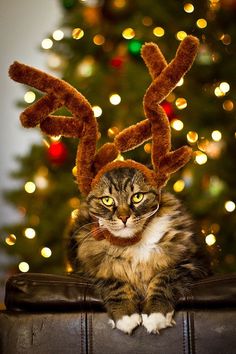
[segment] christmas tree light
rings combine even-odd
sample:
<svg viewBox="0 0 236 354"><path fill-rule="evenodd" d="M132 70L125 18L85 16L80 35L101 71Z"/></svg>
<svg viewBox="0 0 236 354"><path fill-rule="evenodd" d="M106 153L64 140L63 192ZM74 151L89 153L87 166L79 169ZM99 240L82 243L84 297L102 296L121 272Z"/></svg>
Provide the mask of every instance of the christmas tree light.
<svg viewBox="0 0 236 354"><path fill-rule="evenodd" d="M58 29L59 30L55 30L52 35L52 36L54 40L59 41L63 39L64 37L64 32L62 30Z"/></svg>
<svg viewBox="0 0 236 354"><path fill-rule="evenodd" d="M19 266L19 270L22 272L28 272L30 268L29 264L26 262L20 262L18 268Z"/></svg>
<svg viewBox="0 0 236 354"><path fill-rule="evenodd" d="M34 229L32 228L26 228L24 232L25 237L29 239L33 239L36 235L36 233Z"/></svg>
<svg viewBox="0 0 236 354"><path fill-rule="evenodd" d="M177 119L173 119L171 122L171 126L174 130L179 131L181 131L183 129L184 125L184 124L181 120Z"/></svg>
<svg viewBox="0 0 236 354"><path fill-rule="evenodd" d="M51 49L53 45L53 41L49 38L46 38L42 40L41 45L43 49Z"/></svg>
<svg viewBox="0 0 236 354"><path fill-rule="evenodd" d="M33 103L35 101L36 97L35 93L31 91L27 91L24 96L24 101L27 103Z"/></svg>

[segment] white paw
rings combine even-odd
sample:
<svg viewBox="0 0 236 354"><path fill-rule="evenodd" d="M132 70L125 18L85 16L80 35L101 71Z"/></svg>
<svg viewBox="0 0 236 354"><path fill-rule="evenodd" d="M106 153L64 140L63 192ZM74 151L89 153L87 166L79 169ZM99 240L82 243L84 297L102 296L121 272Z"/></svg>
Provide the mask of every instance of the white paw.
<svg viewBox="0 0 236 354"><path fill-rule="evenodd" d="M174 311L167 313L166 316L161 313L153 313L148 316L147 314L142 314L142 323L145 328L146 328L148 333L159 333L159 330L169 327L172 327L175 323L175 322L172 317L173 317Z"/></svg>
<svg viewBox="0 0 236 354"><path fill-rule="evenodd" d="M116 326L115 323L112 319L109 319L108 324L110 324L113 330Z"/></svg>
<svg viewBox="0 0 236 354"><path fill-rule="evenodd" d="M141 316L137 313L135 313L130 316L126 315L124 316L119 320L115 323L114 321L110 319L109 322L110 325L111 323L112 328L116 328L124 332L124 333L131 334L134 329L139 325L141 324Z"/></svg>

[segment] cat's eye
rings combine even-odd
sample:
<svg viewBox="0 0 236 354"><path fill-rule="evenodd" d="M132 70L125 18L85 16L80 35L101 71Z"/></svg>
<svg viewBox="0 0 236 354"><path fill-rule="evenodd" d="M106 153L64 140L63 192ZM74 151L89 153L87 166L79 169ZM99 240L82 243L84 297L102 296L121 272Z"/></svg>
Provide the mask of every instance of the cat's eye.
<svg viewBox="0 0 236 354"><path fill-rule="evenodd" d="M141 202L144 196L144 194L142 193L137 193L133 195L131 199L133 203L137 203Z"/></svg>
<svg viewBox="0 0 236 354"><path fill-rule="evenodd" d="M114 203L114 199L112 197L106 196L107 197L102 197L101 199L103 204L106 206L112 206Z"/></svg>

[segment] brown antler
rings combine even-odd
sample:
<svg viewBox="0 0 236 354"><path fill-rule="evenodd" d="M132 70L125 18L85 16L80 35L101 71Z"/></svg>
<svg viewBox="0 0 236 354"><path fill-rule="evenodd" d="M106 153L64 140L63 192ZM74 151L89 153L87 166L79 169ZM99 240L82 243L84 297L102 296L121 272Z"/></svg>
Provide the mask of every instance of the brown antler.
<svg viewBox="0 0 236 354"><path fill-rule="evenodd" d="M198 38L191 36L187 36L181 43L178 49L176 56L168 66L160 50L156 44L150 43L145 44L142 48L142 56L154 81L152 83L147 90L144 99L144 105L150 107L155 110L157 109L157 104L161 103L175 87L179 81L190 68L196 55L198 46ZM150 117L137 124L125 129L116 137L114 142L121 152L131 150L152 137L151 128L151 124Z"/></svg>
<svg viewBox="0 0 236 354"><path fill-rule="evenodd" d="M95 157L95 170L98 171L105 165L109 162L113 161L117 156L119 152L123 152L134 149L143 143L151 138L151 122L147 119L140 122L125 129L119 134L115 138L113 143L109 143L104 145L97 153ZM158 76L167 65L166 61L158 46L154 45L144 44L142 51L145 52L145 57L148 62L147 64L152 78ZM153 51L154 48L155 54Z"/></svg>
<svg viewBox="0 0 236 354"><path fill-rule="evenodd" d="M183 76L190 68L195 58L197 51L199 42L198 39L192 36L187 36L180 45L177 51L175 58L162 71L159 76L157 76L147 90L144 99L144 110L147 117L151 123L151 128L153 141L152 148L152 160L154 169L158 172L159 180L159 184L161 185L167 181L170 174L176 171L187 163L191 157L192 153L192 149L188 146L184 146L174 151L170 152L171 146L170 131L170 127L168 119L163 109L159 104L172 91ZM143 51L143 58L149 66L149 60ZM153 66L151 71L154 71ZM149 44L154 46L156 44Z"/></svg>
<svg viewBox="0 0 236 354"><path fill-rule="evenodd" d="M142 56L146 64L153 79L152 83L148 89L144 98L144 110L148 119L142 121L125 129L115 137L114 142L115 147L121 152L129 151L135 148L151 138L154 137L154 149L155 153L153 157L153 163L156 168L158 165L157 156L161 157L170 150L170 128L168 119L163 109L158 104L162 102L175 87L179 81L190 68L196 55L198 46L198 38L191 36L187 36L181 43L177 52L176 57L168 66L163 55L157 45L153 43L147 43L142 48ZM152 121L156 128L156 131L161 133L161 136L157 135L153 136L152 129ZM155 118L150 115L150 110L156 111ZM111 146L109 146L110 151L112 151ZM181 154L184 150L180 150Z"/></svg>
<svg viewBox="0 0 236 354"><path fill-rule="evenodd" d="M49 135L60 135L80 138L76 159L78 184L82 193L86 194L90 193L92 180L95 184L103 172L115 166L120 167L128 165L134 168L138 168L146 174L151 182L161 187L165 184L171 174L184 165L191 158L191 147L184 146L174 151L170 151L171 147L170 127L168 119L160 104L175 87L181 78L190 68L197 52L198 39L189 35L181 42L175 58L168 65L158 46L152 43L145 44L142 49L142 56L148 68L153 80L146 92L143 103L146 119L124 130L116 136L113 143L108 143L102 146L96 154L96 142L98 135L97 123L89 102L74 88L64 81L31 67L16 62L9 68L9 76L16 81L32 86L47 94L30 106L21 114L21 122L26 127L33 127L39 124L42 131ZM133 161L111 163L119 153L133 149L153 137L152 160L154 171L148 169L144 166ZM71 111L73 117L55 116L49 114L64 105Z"/></svg>
<svg viewBox="0 0 236 354"><path fill-rule="evenodd" d="M78 148L76 161L77 169L77 179L81 192L87 194L90 190L91 183L94 176L93 169L93 164L96 148L96 144L98 133L97 123L93 113L92 107L82 94L66 82L52 76L32 67L16 62L10 66L9 73L10 77L15 81L29 85L47 94L35 103L24 110L20 117L23 126L28 127L34 127L39 123L43 132L49 135L63 135L69 137L74 137L81 138ZM73 115L73 117L52 116L48 115L62 106L66 106Z"/></svg>
<svg viewBox="0 0 236 354"><path fill-rule="evenodd" d="M154 169L158 172L160 180L159 183L162 184L167 180L170 174L176 171L188 162L191 156L192 152L191 148L187 146L182 147L174 151L170 152L171 146L170 124L165 112L159 104L163 101L176 86L179 81L190 68L195 58L197 51L199 42L197 38L192 36L187 36L181 43L177 51L175 58L167 65L166 61L157 45L153 43L148 43L143 46L142 51L142 56L146 64L153 79L153 81L147 90L144 99L144 111L147 119L122 131L113 141L118 150L122 152L131 150L148 140L152 137L153 141L152 148L152 160Z"/></svg>

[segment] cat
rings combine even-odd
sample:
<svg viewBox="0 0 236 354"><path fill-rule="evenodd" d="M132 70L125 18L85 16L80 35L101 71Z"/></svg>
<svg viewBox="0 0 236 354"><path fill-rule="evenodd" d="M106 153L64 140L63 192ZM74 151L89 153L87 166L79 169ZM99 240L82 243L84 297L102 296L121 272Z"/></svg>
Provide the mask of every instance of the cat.
<svg viewBox="0 0 236 354"><path fill-rule="evenodd" d="M149 184L142 172L134 168L124 167L110 170L104 174L88 195L86 202L82 204L71 234L71 243L76 254L72 258L78 274L85 276L96 284L100 292L110 319L111 326L129 334L138 326L142 324L146 329L148 333L159 333L160 330L175 324L173 317L176 301L187 292L191 283L210 274L207 258L197 234L192 231L192 221L177 199L169 193L161 192Z"/></svg>

